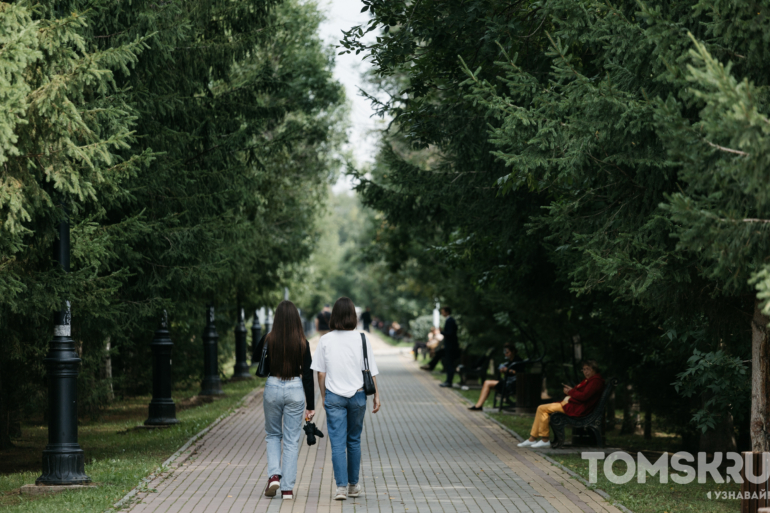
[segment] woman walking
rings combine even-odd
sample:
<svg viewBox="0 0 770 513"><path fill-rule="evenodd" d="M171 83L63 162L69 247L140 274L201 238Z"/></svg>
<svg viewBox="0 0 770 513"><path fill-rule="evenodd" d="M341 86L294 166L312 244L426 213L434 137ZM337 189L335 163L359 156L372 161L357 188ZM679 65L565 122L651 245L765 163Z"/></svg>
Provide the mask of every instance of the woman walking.
<svg viewBox="0 0 770 513"><path fill-rule="evenodd" d="M302 430L303 412L305 418L310 419L314 416L314 387L311 368L312 360L308 342L305 338L301 320L296 306L291 301L282 301L276 309L272 331L261 339L256 349L258 355L262 355L263 344L267 344L266 367L269 371L263 397L269 478L265 490L265 496L274 497L279 487L283 499L293 499L293 489L296 479L299 447ZM283 455L281 448L283 440Z"/></svg>
<svg viewBox="0 0 770 513"><path fill-rule="evenodd" d="M312 366L318 373L318 380L321 397L327 414L327 428L332 451L332 461L336 486L335 500L344 500L348 497L359 497L361 490L359 479L361 456L360 442L366 406L366 396L363 389L364 384L362 372L366 367L363 350L362 335L365 339L368 364L375 386L372 412L377 413L380 408L380 399L375 376L379 373L373 357L370 340L363 334L356 331L357 319L354 303L348 297L342 297L335 303L331 313L330 326L331 331L320 339Z"/></svg>

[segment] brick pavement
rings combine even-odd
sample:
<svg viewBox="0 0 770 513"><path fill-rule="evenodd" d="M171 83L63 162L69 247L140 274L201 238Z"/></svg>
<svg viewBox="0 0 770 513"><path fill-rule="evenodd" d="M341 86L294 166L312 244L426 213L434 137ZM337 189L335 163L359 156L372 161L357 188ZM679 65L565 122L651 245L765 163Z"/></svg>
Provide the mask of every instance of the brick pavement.
<svg viewBox="0 0 770 513"><path fill-rule="evenodd" d="M362 497L345 501L332 501L334 486L328 436L310 449L304 442L299 455L298 476L294 501L265 498L262 493L267 478L261 389L252 393L242 407L217 425L172 464L172 468L149 484L150 492L140 492L130 511L137 513L255 512L259 513L402 512L614 512L620 511L532 451L516 448L517 439L484 416L469 412L454 392L441 388L411 361L380 341L375 341L375 356L381 373L378 379L384 408L376 415L367 412L362 440ZM326 433L325 414L319 407L316 420L322 431Z"/></svg>

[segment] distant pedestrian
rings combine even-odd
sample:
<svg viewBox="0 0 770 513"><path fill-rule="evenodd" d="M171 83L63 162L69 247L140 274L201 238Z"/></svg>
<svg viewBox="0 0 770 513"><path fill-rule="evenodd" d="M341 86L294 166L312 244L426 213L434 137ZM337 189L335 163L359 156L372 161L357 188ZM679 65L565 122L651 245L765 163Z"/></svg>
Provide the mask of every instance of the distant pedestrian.
<svg viewBox="0 0 770 513"><path fill-rule="evenodd" d="M370 338L356 331L357 318L354 304L348 297L341 297L335 304L331 313L330 326L332 331L320 339L312 366L318 373L319 390L327 415L327 428L332 451L332 461L336 486L335 500L344 500L348 497L359 497L361 490L359 480L361 457L360 443L367 400L363 388L364 384L362 372L365 368L362 335L365 339L368 364L377 391L373 396L373 413L377 413L381 407L376 378L378 371L373 355Z"/></svg>
<svg viewBox="0 0 770 513"><path fill-rule="evenodd" d="M264 389L263 398L269 478L264 495L272 498L280 487L282 499L294 499L293 490L296 481L297 465L303 418L310 420L314 415L314 391L311 350L305 337L301 319L295 305L289 301L282 301L276 309L272 331L261 338L255 353L261 356L264 344L267 344L266 362L269 375Z"/></svg>
<svg viewBox="0 0 770 513"><path fill-rule="evenodd" d="M428 340L425 347L430 351L432 358L427 364L421 366L420 369L432 372L438 364L444 357L445 351L443 344L444 337L438 327L432 327L428 335Z"/></svg>
<svg viewBox="0 0 770 513"><path fill-rule="evenodd" d="M370 326L372 322L371 310L368 306L361 316L364 331L369 332L370 332Z"/></svg>
<svg viewBox="0 0 770 513"><path fill-rule="evenodd" d="M440 333L444 336L443 343L445 353L443 363L446 374L446 381L440 384L441 387L451 387L452 385L455 372L456 362L460 355L460 351L458 337L458 329L456 321L451 315L451 307L441 307L441 315L446 317L444 328Z"/></svg>
<svg viewBox="0 0 770 513"><path fill-rule="evenodd" d="M315 328L319 335L320 338L330 331L329 323L331 317L330 304L325 304L321 312L316 316L315 321Z"/></svg>

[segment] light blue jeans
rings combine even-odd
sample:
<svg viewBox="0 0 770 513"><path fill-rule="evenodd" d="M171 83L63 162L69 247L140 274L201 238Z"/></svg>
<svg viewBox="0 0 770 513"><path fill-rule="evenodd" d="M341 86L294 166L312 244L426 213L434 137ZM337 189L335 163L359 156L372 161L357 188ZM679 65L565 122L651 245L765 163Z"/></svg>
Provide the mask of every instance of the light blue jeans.
<svg viewBox="0 0 770 513"><path fill-rule="evenodd" d="M284 381L279 378L270 376L267 380L265 387L263 401L265 424L268 465L268 476L281 475L280 490L285 491L293 490L296 480L299 445L302 432L302 425L305 407L305 396L301 378L297 377ZM283 440L283 455L281 444Z"/></svg>
<svg viewBox="0 0 770 513"><path fill-rule="evenodd" d="M365 393L360 391L350 398L337 395L327 390L324 403L327 416L327 429L332 451L332 461L336 486L341 487L358 484L359 478L361 458L361 436L367 403Z"/></svg>

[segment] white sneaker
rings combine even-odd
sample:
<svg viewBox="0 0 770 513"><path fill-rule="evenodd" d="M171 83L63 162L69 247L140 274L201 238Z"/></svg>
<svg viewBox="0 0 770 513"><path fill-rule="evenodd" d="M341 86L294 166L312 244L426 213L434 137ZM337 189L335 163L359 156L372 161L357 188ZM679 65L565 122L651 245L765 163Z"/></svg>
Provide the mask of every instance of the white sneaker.
<svg viewBox="0 0 770 513"><path fill-rule="evenodd" d="M550 448L552 446L551 445L550 441L542 441L542 440L535 443L531 446L534 449L546 448Z"/></svg>
<svg viewBox="0 0 770 513"><path fill-rule="evenodd" d="M335 500L346 500L347 498L347 491L346 487L342 486L344 487L337 487L336 489Z"/></svg>
<svg viewBox="0 0 770 513"><path fill-rule="evenodd" d="M519 447L529 447L538 442L536 441L531 441L527 439L528 440L526 440L522 442L517 445Z"/></svg>
<svg viewBox="0 0 770 513"><path fill-rule="evenodd" d="M361 488L360 484L352 485L349 484L348 487L347 492L347 496L350 497L357 497L359 496L361 492Z"/></svg>

